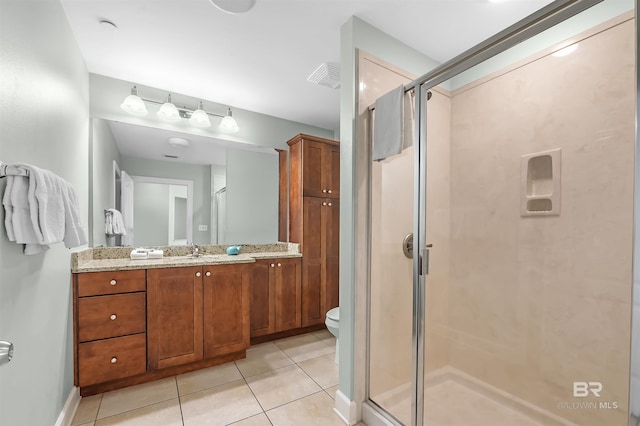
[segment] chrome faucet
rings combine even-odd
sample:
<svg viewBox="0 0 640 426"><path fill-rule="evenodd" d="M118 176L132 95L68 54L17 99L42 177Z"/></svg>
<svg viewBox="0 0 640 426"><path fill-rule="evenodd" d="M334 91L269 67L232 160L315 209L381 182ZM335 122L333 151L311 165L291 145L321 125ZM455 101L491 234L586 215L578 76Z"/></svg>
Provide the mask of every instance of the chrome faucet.
<svg viewBox="0 0 640 426"><path fill-rule="evenodd" d="M200 255L198 246L196 244L192 244L192 257L199 257Z"/></svg>

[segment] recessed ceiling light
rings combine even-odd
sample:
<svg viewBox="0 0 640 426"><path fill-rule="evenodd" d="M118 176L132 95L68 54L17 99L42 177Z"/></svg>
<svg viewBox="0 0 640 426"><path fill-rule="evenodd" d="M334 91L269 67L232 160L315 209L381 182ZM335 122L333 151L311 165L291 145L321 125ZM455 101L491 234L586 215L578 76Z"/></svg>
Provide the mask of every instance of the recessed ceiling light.
<svg viewBox="0 0 640 426"><path fill-rule="evenodd" d="M102 28L110 32L117 32L118 28L114 23L108 20L100 20L99 22Z"/></svg>

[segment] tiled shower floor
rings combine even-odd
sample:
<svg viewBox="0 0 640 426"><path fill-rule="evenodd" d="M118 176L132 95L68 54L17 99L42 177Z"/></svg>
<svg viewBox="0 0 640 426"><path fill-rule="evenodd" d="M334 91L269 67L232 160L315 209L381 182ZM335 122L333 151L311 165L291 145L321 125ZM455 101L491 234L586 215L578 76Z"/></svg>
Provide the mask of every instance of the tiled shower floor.
<svg viewBox="0 0 640 426"><path fill-rule="evenodd" d="M335 339L327 330L316 332L253 346L248 350L246 359L153 382L83 398L72 423L73 426L102 426L106 425L131 426L198 426L202 425L267 426L307 425L312 426L344 426L342 422L334 412L334 397L338 382L338 366L334 363L335 351Z"/></svg>
<svg viewBox="0 0 640 426"><path fill-rule="evenodd" d="M478 392L452 380L448 380L432 385L425 388L424 401L424 426L542 426L539 422ZM405 398L399 400L398 396L407 395L407 392L398 392L395 401L374 398L375 402L390 412L405 424L410 424L410 402Z"/></svg>

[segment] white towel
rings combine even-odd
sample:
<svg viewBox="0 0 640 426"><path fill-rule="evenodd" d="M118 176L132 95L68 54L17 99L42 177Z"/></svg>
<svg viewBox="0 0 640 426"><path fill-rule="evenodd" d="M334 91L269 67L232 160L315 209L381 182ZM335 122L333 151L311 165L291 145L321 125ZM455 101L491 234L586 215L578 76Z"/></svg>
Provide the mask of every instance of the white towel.
<svg viewBox="0 0 640 426"><path fill-rule="evenodd" d="M124 220L125 232L121 241L123 246L132 246L134 243L134 183L131 177L123 170L121 173L121 212Z"/></svg>
<svg viewBox="0 0 640 426"><path fill-rule="evenodd" d="M105 213L105 233L108 235L126 235L126 231L122 214L116 209L110 208Z"/></svg>
<svg viewBox="0 0 640 426"><path fill-rule="evenodd" d="M77 197L74 189L68 182L51 172L26 164L14 164L7 167L8 181L3 200L3 204L9 213L5 219L5 227L10 240L20 244L25 244L24 253L28 255L38 253L49 248L51 244L65 241L65 246L69 248L87 244L86 233L80 219ZM10 199L7 203L7 193Z"/></svg>
<svg viewBox="0 0 640 426"><path fill-rule="evenodd" d="M404 116L403 112L404 106L404 86L402 85L397 88L378 98L375 103L375 115L373 137L373 153L372 160L379 161L402 152L403 144L403 140Z"/></svg>

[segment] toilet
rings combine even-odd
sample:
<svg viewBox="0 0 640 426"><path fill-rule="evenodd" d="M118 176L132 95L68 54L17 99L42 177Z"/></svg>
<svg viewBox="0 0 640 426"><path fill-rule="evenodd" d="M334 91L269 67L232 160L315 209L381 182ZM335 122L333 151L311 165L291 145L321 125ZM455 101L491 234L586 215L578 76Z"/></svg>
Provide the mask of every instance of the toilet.
<svg viewBox="0 0 640 426"><path fill-rule="evenodd" d="M338 364L339 354L339 306L330 310L326 313L326 317L325 324L327 328L336 338L336 344L335 363Z"/></svg>

